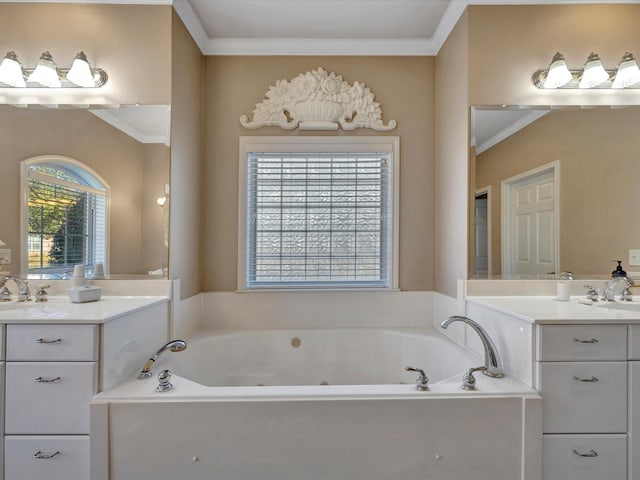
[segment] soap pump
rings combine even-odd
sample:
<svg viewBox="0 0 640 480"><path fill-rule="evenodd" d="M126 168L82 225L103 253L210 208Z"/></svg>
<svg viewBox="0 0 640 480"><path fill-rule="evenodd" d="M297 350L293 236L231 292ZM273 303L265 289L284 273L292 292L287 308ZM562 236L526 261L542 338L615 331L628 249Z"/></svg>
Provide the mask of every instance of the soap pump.
<svg viewBox="0 0 640 480"><path fill-rule="evenodd" d="M626 277L627 276L627 272L623 270L622 265L621 266L622 261L620 260L615 260L618 264L616 268L612 273L612 278L622 277Z"/></svg>

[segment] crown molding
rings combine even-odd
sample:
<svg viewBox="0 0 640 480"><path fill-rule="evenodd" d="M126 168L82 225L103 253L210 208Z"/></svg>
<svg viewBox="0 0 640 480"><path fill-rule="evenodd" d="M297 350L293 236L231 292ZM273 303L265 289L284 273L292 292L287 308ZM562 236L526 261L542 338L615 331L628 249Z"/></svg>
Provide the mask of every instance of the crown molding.
<svg viewBox="0 0 640 480"><path fill-rule="evenodd" d="M497 133L493 136L485 141L480 145L476 145L476 155L478 155L489 149L534 122L548 113L550 111L534 110L528 114ZM475 146L475 137L472 138L472 146Z"/></svg>

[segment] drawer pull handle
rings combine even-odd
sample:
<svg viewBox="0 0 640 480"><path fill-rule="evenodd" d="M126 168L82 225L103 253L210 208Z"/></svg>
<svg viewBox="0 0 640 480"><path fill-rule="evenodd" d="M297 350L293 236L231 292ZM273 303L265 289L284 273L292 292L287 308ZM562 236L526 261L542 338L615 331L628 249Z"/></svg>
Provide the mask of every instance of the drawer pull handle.
<svg viewBox="0 0 640 480"><path fill-rule="evenodd" d="M51 340L41 338L36 340L36 343L45 344L52 344L61 343L63 339L59 338Z"/></svg>
<svg viewBox="0 0 640 480"><path fill-rule="evenodd" d="M593 376L592 376L589 378L580 378L576 376L574 376L574 380L582 382L590 383L594 383L599 382L599 379L597 377Z"/></svg>
<svg viewBox="0 0 640 480"><path fill-rule="evenodd" d="M582 339L574 338L574 342L578 343L587 344L594 344L599 343L599 340L595 338L590 338L592 339L586 340Z"/></svg>
<svg viewBox="0 0 640 480"><path fill-rule="evenodd" d="M53 453L46 453L41 451L39 451L34 454L34 458L41 459L50 459L60 454L60 451L56 451Z"/></svg>
<svg viewBox="0 0 640 480"><path fill-rule="evenodd" d="M39 383L56 383L60 381L61 381L61 377L59 376L58 376L54 378L45 378L40 376L36 378L35 381Z"/></svg>
<svg viewBox="0 0 640 480"><path fill-rule="evenodd" d="M574 449L573 448L573 453L581 457L593 458L598 457L598 453L595 450L591 449L589 453L581 453Z"/></svg>

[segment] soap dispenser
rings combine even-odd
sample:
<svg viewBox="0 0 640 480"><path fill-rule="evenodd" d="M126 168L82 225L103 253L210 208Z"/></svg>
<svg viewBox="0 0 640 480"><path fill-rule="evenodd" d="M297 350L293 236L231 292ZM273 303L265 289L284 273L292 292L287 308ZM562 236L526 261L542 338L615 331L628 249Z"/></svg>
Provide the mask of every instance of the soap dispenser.
<svg viewBox="0 0 640 480"><path fill-rule="evenodd" d="M620 260L615 260L618 264L616 268L612 273L612 278L622 277L626 277L627 276L627 272L623 270L622 265L621 266L622 261Z"/></svg>

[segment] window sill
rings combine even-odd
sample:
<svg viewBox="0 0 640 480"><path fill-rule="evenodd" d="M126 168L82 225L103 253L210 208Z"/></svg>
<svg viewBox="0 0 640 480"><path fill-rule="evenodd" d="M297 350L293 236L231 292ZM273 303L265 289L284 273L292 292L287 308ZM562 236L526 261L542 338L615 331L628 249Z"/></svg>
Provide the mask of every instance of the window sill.
<svg viewBox="0 0 640 480"><path fill-rule="evenodd" d="M300 287L298 288L292 287L286 288L266 288L238 289L234 293L307 293L311 292L315 293L320 292L338 292L342 293L351 292L367 292L394 293L401 292L401 289L397 288L382 288L378 287L364 288L366 287L358 288L312 288Z"/></svg>

